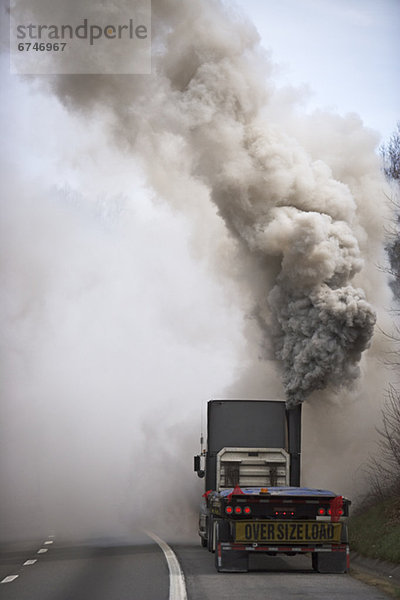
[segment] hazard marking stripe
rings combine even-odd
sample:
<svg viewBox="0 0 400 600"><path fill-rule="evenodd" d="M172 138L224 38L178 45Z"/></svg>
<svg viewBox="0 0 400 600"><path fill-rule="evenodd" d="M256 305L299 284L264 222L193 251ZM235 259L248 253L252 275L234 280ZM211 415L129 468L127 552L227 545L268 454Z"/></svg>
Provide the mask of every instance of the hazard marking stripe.
<svg viewBox="0 0 400 600"><path fill-rule="evenodd" d="M218 543L217 553L218 559L218 566L221 567L222 565L222 554L221 543Z"/></svg>
<svg viewBox="0 0 400 600"><path fill-rule="evenodd" d="M242 550L260 552L297 552L295 553L304 552L344 552L349 553L349 549L347 545L322 547L302 547L294 546L296 547L286 546L264 546L254 545L248 546L236 544L224 543L219 545L219 552L221 546L226 551L233 550L231 551Z"/></svg>

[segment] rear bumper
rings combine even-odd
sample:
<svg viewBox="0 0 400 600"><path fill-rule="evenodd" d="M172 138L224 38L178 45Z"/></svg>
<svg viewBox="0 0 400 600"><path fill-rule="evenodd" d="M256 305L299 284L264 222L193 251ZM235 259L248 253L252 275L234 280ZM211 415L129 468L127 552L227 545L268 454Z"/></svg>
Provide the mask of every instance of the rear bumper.
<svg viewBox="0 0 400 600"><path fill-rule="evenodd" d="M275 553L273 554L282 553L288 553L292 554L303 553L326 552L341 552L349 554L349 547L347 544L325 545L321 546L315 545L294 545L292 546L288 545L276 546L278 545L249 544L242 544L226 542L221 542L221 549L225 551L239 551L254 552Z"/></svg>

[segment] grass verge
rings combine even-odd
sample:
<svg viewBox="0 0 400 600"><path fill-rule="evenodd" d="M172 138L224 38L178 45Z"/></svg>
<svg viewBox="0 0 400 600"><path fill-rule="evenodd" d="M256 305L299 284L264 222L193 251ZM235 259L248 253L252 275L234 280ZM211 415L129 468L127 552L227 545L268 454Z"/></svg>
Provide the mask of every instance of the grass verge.
<svg viewBox="0 0 400 600"><path fill-rule="evenodd" d="M368 557L388 561L393 563L400 564L400 497L391 497L375 504L357 513L349 519L349 529L350 549L362 555Z"/></svg>
<svg viewBox="0 0 400 600"><path fill-rule="evenodd" d="M377 576L369 574L356 568L350 568L350 575L368 585L378 588L389 596L396 599L400 599L400 586L391 583L387 580Z"/></svg>

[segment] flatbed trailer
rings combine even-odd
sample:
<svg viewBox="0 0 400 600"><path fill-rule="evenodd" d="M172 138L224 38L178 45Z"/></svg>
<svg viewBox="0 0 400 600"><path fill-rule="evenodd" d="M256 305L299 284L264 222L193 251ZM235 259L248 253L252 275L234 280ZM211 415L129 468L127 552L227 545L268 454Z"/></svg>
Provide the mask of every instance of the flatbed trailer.
<svg viewBox="0 0 400 600"><path fill-rule="evenodd" d="M310 553L313 569L321 573L345 573L349 567L349 552L347 522L351 501L329 490L300 487L301 406L288 410L282 400L220 400L208 402L207 448L195 457L194 468L200 477L205 477L205 491L199 518L199 533L202 545L215 554L215 566L219 572L246 572L249 567L249 556L255 553L296 555Z"/></svg>
<svg viewBox="0 0 400 600"><path fill-rule="evenodd" d="M215 553L215 566L219 572L247 572L249 564L249 555L253 553L263 553L272 556L280 554L290 555L311 553L313 570L323 573L345 573L349 567L349 550L346 520L348 515L350 501L336 495L331 491L296 487L242 488L237 487L219 492L211 492L205 495L204 510L203 515L208 514L208 518L203 518L203 523L208 522L207 544L210 551Z"/></svg>

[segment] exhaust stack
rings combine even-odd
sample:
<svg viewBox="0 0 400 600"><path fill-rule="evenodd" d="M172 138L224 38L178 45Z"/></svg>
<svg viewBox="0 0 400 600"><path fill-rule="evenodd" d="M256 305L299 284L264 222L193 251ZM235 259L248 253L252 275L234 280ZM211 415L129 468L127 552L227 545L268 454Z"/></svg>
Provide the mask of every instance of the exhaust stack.
<svg viewBox="0 0 400 600"><path fill-rule="evenodd" d="M288 437L288 448L291 459L290 466L290 486L300 487L300 470L301 448L301 411L302 405L298 404L292 408L286 410L287 417Z"/></svg>

